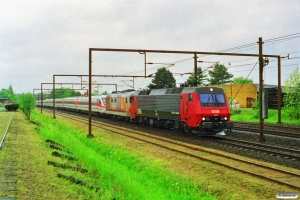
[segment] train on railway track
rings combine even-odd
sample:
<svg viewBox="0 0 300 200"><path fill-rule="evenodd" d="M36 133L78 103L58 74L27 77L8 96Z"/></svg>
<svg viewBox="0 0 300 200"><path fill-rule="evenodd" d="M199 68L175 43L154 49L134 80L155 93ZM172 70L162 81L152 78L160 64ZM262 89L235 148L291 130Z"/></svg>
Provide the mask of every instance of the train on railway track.
<svg viewBox="0 0 300 200"><path fill-rule="evenodd" d="M114 119L157 127L164 128L181 130L187 133L191 133L199 135L224 135L224 129L231 131L233 124L230 120L230 108L227 96L223 89L219 87L207 86L201 87L191 87L169 88L146 90L137 91L133 90L116 91L104 96L92 97L92 113L104 116ZM88 111L88 97L70 97L72 98L56 99L56 108L72 110L79 112ZM43 101L43 106L48 107L53 107L53 99L48 99Z"/></svg>

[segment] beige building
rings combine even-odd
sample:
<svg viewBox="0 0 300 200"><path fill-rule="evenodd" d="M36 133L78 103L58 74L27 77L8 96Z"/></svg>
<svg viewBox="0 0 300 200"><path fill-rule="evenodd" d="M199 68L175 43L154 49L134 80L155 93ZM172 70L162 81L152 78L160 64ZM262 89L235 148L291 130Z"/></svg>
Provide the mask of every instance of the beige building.
<svg viewBox="0 0 300 200"><path fill-rule="evenodd" d="M239 107L246 108L250 108L252 107L254 102L257 98L257 84L231 84L227 85L220 85L218 86L224 88L227 94L229 99L230 99L230 95L233 98L232 107Z"/></svg>
<svg viewBox="0 0 300 200"><path fill-rule="evenodd" d="M259 97L257 97L259 90L259 84L236 84L230 85L232 84L228 84L226 85L217 85L220 87L224 88L227 94L229 99L230 99L231 95L233 98L232 107L236 107L249 108L253 107L255 100ZM264 90L268 92L268 107L273 109L277 109L278 107L278 86L276 85L268 85L264 84ZM284 105L283 99L285 94L285 91L283 85L281 88L281 107L285 106Z"/></svg>

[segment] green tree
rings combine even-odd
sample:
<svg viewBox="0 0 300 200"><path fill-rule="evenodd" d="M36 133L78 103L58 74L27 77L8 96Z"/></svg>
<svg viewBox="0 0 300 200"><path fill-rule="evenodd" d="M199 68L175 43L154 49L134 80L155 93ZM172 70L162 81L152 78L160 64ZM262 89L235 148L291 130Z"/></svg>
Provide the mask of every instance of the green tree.
<svg viewBox="0 0 300 200"><path fill-rule="evenodd" d="M78 91L76 91L72 89L68 88L63 88L63 92L62 90L63 96L64 98L69 97L75 96L79 96L82 94Z"/></svg>
<svg viewBox="0 0 300 200"><path fill-rule="evenodd" d="M289 114L289 115L291 118L300 119L300 72L298 66L290 75L285 81L285 90L286 94L284 97L284 107L287 111Z"/></svg>
<svg viewBox="0 0 300 200"><path fill-rule="evenodd" d="M8 90L3 88L4 89L1 89L0 93L0 97L3 98L7 98L8 96Z"/></svg>
<svg viewBox="0 0 300 200"><path fill-rule="evenodd" d="M169 88L176 87L176 81L172 74L169 70L164 67L160 68L159 68L155 74L155 75L151 82L148 86L149 89L160 88Z"/></svg>
<svg viewBox="0 0 300 200"><path fill-rule="evenodd" d="M75 96L81 96L81 93L77 91L73 90L75 89L65 88L58 88L56 89L55 90L55 98L65 98ZM43 98L46 99L47 97L48 96L49 98L53 98L53 90L52 90L49 95L43 95Z"/></svg>
<svg viewBox="0 0 300 200"><path fill-rule="evenodd" d="M108 93L109 92L106 91L102 92L101 96L102 95L107 95Z"/></svg>
<svg viewBox="0 0 300 200"><path fill-rule="evenodd" d="M223 85L225 83L229 82L230 80L233 76L232 74L228 73L228 69L223 65L221 64L217 64L213 67L215 68L211 71L209 71L209 74L211 78L209 80L210 85L214 85L219 84Z"/></svg>
<svg viewBox="0 0 300 200"><path fill-rule="evenodd" d="M28 92L29 93L22 93L20 97L20 107L19 107L25 114L28 120L30 120L30 114L32 110L36 107L36 100L33 94L32 94Z"/></svg>
<svg viewBox="0 0 300 200"><path fill-rule="evenodd" d="M253 84L253 80L252 79L248 79L242 76L236 78L234 78L232 84Z"/></svg>
<svg viewBox="0 0 300 200"><path fill-rule="evenodd" d="M6 98L12 103L18 103L18 101L19 101L17 96L14 92L13 87L10 85L8 89L1 89L0 93L0 97L5 98Z"/></svg>
<svg viewBox="0 0 300 200"><path fill-rule="evenodd" d="M189 87L201 85L204 85L204 82L207 81L207 74L204 72L203 71L201 67L198 67L197 70L197 84L195 81L195 73L194 73L188 77L187 81L186 82L186 83Z"/></svg>
<svg viewBox="0 0 300 200"><path fill-rule="evenodd" d="M95 96L99 96L99 92L97 90L93 90L92 94L90 95Z"/></svg>

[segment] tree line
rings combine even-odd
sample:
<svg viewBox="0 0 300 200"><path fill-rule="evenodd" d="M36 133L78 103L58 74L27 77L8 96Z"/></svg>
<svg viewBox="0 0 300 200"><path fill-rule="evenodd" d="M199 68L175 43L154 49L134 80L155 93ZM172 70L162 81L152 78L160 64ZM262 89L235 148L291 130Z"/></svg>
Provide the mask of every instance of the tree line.
<svg viewBox="0 0 300 200"><path fill-rule="evenodd" d="M180 83L180 86L189 87L205 85L222 85L227 83L236 84L253 84L253 80L242 77L238 77L234 78L233 79L234 75L229 73L227 68L224 65L220 64L216 64L213 69L212 71L205 71L200 67L197 68L196 76L195 73L189 73L190 75L184 83ZM156 73L154 73L154 77L151 82L145 89L165 88L176 87L176 81L171 71L164 67L158 69Z"/></svg>

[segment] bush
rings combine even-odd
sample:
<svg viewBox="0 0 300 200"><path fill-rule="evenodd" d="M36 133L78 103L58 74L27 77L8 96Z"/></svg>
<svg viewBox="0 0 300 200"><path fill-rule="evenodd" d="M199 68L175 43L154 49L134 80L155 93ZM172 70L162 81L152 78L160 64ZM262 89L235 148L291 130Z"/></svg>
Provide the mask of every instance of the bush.
<svg viewBox="0 0 300 200"><path fill-rule="evenodd" d="M295 119L299 120L300 118L300 72L298 66L290 75L288 79L285 80L285 88L286 94L284 97L284 106L285 110L289 113L289 118L291 119Z"/></svg>
<svg viewBox="0 0 300 200"><path fill-rule="evenodd" d="M32 110L36 107L36 100L34 96L32 95L34 94L28 93L22 93L20 97L20 108L25 114L28 120L30 120L30 114Z"/></svg>

